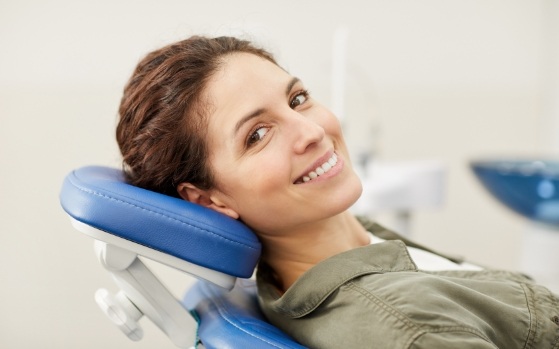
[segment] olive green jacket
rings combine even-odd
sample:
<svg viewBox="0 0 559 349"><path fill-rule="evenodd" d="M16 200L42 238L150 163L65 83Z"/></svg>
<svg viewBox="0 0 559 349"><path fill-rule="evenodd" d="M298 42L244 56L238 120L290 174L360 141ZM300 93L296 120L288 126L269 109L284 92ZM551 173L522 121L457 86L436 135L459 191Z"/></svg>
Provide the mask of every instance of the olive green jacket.
<svg viewBox="0 0 559 349"><path fill-rule="evenodd" d="M271 271L264 265L259 266L257 277L260 306L270 321L307 347L320 349L337 348L385 348L389 349L410 348L418 349L457 348L559 348L559 300L545 288L537 285L521 274L496 270L427 272L418 270L401 237L373 223L364 223L365 227L374 234L389 241L359 248L336 255L318 264L299 278L284 294L280 295L273 283ZM410 245L422 247L403 239Z"/></svg>

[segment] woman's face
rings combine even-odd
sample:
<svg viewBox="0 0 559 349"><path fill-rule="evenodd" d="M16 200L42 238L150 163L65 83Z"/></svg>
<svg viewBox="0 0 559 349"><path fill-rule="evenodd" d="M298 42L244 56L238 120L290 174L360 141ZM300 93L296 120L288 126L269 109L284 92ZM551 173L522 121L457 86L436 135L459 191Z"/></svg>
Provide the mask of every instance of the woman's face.
<svg viewBox="0 0 559 349"><path fill-rule="evenodd" d="M357 200L362 191L361 182L352 169L338 120L331 112L310 97L302 82L269 61L252 54L240 53L224 57L223 65L212 78L205 89L204 98L209 102L208 133L209 163L215 178L216 187L210 191L214 201L234 212L248 225L259 232L279 233L330 217L346 210Z"/></svg>

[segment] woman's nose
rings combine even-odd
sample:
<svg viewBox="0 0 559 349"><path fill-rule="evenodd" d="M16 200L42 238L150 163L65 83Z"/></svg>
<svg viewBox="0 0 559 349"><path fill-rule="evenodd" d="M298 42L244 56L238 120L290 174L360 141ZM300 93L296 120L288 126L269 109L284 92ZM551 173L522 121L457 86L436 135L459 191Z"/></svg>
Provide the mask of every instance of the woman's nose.
<svg viewBox="0 0 559 349"><path fill-rule="evenodd" d="M325 131L323 127L319 124L307 116L298 115L293 122L292 126L293 128L293 140L294 150L297 154L301 154L305 152L308 148L318 143L323 139L325 135Z"/></svg>

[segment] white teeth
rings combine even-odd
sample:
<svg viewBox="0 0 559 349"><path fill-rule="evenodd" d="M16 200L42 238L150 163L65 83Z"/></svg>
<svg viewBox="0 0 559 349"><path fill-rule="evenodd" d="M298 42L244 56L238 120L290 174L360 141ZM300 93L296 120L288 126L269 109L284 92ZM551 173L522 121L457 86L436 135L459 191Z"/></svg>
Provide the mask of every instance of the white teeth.
<svg viewBox="0 0 559 349"><path fill-rule="evenodd" d="M312 171L305 176L302 177L302 181L305 182L311 181L311 180L316 178L323 174L328 172L331 168L335 166L338 160L336 154L333 154L330 159L329 159L324 163L313 171Z"/></svg>

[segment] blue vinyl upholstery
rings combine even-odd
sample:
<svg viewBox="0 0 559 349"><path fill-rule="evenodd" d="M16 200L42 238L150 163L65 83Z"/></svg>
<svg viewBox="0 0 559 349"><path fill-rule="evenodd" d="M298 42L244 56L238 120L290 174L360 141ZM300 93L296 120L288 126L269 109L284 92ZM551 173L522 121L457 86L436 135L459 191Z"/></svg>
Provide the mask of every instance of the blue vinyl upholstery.
<svg viewBox="0 0 559 349"><path fill-rule="evenodd" d="M187 308L194 309L199 314L201 321L198 334L207 349L306 349L288 336L267 322L258 307L256 296L256 286L253 280L238 279L234 289L229 292L206 282L198 282L186 293L183 303Z"/></svg>
<svg viewBox="0 0 559 349"><path fill-rule="evenodd" d="M91 166L78 169L68 174L64 181L60 195L60 201L65 211L74 219L105 232L195 264L241 278L251 277L260 256L261 248L259 241L250 229L240 222L206 208L182 200L139 188L126 183L120 170L105 167ZM198 335L206 349L305 349L266 321L257 306L254 281L237 279L237 283L231 292L204 281L198 281L188 292L182 303L185 308L195 310L200 319Z"/></svg>
<svg viewBox="0 0 559 349"><path fill-rule="evenodd" d="M214 211L180 199L145 190L125 183L120 170L105 167L91 166L78 169L70 173L65 179L60 196L62 206L68 214L79 221L104 231L187 261L234 276L247 278L251 276L260 255L261 247L259 241L249 228L237 221Z"/></svg>

